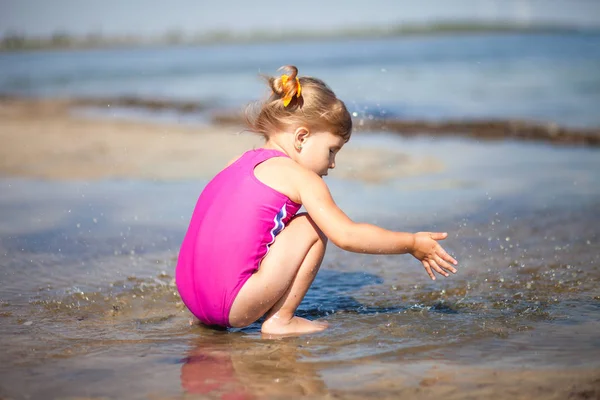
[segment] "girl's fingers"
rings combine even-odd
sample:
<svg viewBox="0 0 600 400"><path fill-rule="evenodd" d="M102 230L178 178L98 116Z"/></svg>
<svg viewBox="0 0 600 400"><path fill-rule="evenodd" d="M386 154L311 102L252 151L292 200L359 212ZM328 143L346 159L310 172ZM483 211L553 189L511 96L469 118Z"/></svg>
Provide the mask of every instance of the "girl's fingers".
<svg viewBox="0 0 600 400"><path fill-rule="evenodd" d="M438 255L444 260L453 264L456 265L459 263L451 256L450 256L440 245L437 251Z"/></svg>
<svg viewBox="0 0 600 400"><path fill-rule="evenodd" d="M448 263L440 257L436 255L435 258L436 263L444 269L449 271L453 273L455 273L457 272L455 268L453 267Z"/></svg>
<svg viewBox="0 0 600 400"><path fill-rule="evenodd" d="M428 262L431 268L433 269L441 275L447 277L449 274L441 268L438 265L435 260L431 259L432 260L428 260Z"/></svg>
<svg viewBox="0 0 600 400"><path fill-rule="evenodd" d="M428 262L426 261L422 261L422 263L428 274L432 280L435 280L435 277Z"/></svg>

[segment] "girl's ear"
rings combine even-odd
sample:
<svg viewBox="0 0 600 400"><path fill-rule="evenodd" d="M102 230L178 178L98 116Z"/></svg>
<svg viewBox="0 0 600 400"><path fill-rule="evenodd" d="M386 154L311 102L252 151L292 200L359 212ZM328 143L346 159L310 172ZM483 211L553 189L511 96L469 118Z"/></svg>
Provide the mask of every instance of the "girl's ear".
<svg viewBox="0 0 600 400"><path fill-rule="evenodd" d="M308 128L304 127L300 127L295 130L294 135L294 146L297 150L301 150L303 145L310 135L311 134Z"/></svg>

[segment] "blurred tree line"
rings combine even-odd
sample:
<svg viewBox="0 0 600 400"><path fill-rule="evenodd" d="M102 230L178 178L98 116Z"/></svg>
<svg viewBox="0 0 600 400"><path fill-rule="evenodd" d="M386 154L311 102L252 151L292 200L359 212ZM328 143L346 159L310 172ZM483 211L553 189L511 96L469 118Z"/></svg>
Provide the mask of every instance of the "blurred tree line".
<svg viewBox="0 0 600 400"><path fill-rule="evenodd" d="M65 31L57 31L46 37L33 37L17 31L7 31L0 40L0 51L14 51L44 49L80 49L106 47L117 47L151 45L168 45L230 43L235 42L239 43L281 41L387 37L415 35L435 35L489 33L537 33L548 32L557 33L580 32L582 28L554 25L532 25L510 22L489 23L473 21L457 21L445 22L441 21L423 25L399 25L380 27L362 28L349 28L334 32L306 31L297 31L275 32L268 31L236 32L221 30L189 35L175 28L159 35L150 37L143 37L131 35L117 36L106 36L100 33L91 33L82 36L72 35Z"/></svg>
<svg viewBox="0 0 600 400"><path fill-rule="evenodd" d="M0 41L0 50L5 51L33 50L40 49L58 49L81 48L88 48L105 47L113 45L117 45L136 44L139 40L133 36L113 37L108 38L99 33L91 33L84 36L76 36L64 31L58 31L47 37L34 37L25 35L25 34L13 31L9 31L5 33Z"/></svg>

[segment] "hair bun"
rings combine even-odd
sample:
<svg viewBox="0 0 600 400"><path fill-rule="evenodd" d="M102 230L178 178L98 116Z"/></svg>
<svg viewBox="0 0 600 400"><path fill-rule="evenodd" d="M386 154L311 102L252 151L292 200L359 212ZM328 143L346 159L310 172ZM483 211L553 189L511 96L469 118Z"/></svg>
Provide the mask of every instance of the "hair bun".
<svg viewBox="0 0 600 400"><path fill-rule="evenodd" d="M284 107L287 107L291 105L302 105L301 90L300 81L298 77L298 69L294 66L284 66L278 69L281 70L287 70L290 74L283 74L278 77L269 79L269 83L273 92L279 99L283 100Z"/></svg>

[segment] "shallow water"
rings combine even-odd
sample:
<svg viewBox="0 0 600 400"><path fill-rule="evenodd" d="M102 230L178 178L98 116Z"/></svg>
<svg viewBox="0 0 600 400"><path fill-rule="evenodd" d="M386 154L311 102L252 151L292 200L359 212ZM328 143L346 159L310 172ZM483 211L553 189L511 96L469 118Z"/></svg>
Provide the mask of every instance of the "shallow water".
<svg viewBox="0 0 600 400"><path fill-rule="evenodd" d="M113 398L192 398L196 395L215 399L228 394L240 397L392 397L424 395L466 398L484 387L503 393L501 384L514 381L510 369L526 370L518 376L520 393L526 397L546 398L538 387L567 378L572 371L594 383L600 376L600 256L597 250L600 237L600 159L596 150L510 143L480 144L472 141L415 139L357 135L349 145L396 147L418 157L435 150L446 167L443 172L377 184L366 184L333 178L329 181L335 199L353 218L403 230L445 230L451 234L445 245L461 263L458 275L431 282L417 262L408 256L363 256L329 248L321 271L298 313L330 322L331 330L298 338L262 339L258 323L241 330L218 332L187 324L189 316L178 297L172 278L177 251L202 182L103 181L62 183L15 179L0 179L0 398L108 397ZM505 371L503 375L477 375L491 369ZM444 379L457 371L459 377Z"/></svg>

